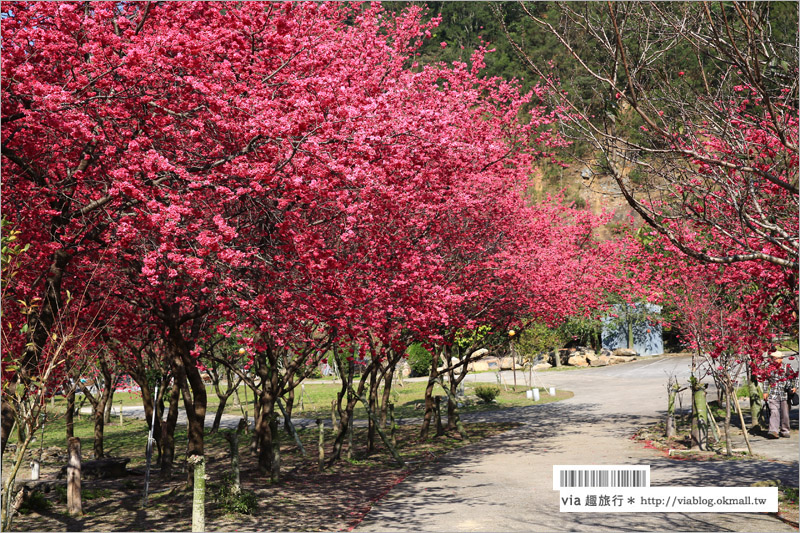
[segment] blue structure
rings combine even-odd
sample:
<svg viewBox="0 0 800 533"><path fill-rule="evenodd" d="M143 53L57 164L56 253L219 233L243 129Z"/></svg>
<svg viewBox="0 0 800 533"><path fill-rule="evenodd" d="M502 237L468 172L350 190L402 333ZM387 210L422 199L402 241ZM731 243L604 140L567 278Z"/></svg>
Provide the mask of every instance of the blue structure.
<svg viewBox="0 0 800 533"><path fill-rule="evenodd" d="M632 322L633 338L633 349L641 356L659 355L663 353L663 334L661 325L647 319L660 314L663 307L648 303L640 303L632 305L619 304L612 308L612 314L616 314L617 318L607 316L602 319L603 324L602 335L602 347L612 351L621 348L628 348L628 321L626 317L630 316Z"/></svg>

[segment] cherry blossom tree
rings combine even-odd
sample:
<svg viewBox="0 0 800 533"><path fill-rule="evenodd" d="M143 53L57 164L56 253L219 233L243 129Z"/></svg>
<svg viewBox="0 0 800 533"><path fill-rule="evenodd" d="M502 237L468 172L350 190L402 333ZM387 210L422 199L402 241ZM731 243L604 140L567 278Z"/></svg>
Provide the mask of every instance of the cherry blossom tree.
<svg viewBox="0 0 800 533"><path fill-rule="evenodd" d="M797 30L778 29L781 17L796 18L797 11L782 12L775 4L734 2L730 4L633 2L622 4L559 4L560 20L548 20L530 6L519 7L535 26L554 35L579 69L596 81L595 96L591 106L574 94L556 93L568 111L562 124L568 133L588 143L602 156L586 163L613 177L629 204L643 219L687 255L704 262L727 264L745 261L763 261L796 271L798 266L798 137ZM514 37L511 41L525 64L551 84L554 77L545 57L532 58Z"/></svg>

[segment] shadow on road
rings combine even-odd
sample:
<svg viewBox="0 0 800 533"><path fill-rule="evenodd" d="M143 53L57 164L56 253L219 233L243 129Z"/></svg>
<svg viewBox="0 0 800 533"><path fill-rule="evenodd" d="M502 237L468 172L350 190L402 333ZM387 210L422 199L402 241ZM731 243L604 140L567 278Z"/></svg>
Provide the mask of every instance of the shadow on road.
<svg viewBox="0 0 800 533"><path fill-rule="evenodd" d="M455 451L412 474L369 513L359 528L384 530L390 524L392 530L407 531L441 529L443 524L451 523L449 530L471 529L458 513L464 506L479 505L490 515L495 513L506 521L513 520L516 528L533 530L562 529L567 522L570 530L651 531L657 523L657 530L694 531L742 531L742 518L753 524L751 531L769 531L775 528L775 518L758 514L730 516L675 513L648 513L645 520L642 514L560 513L557 505L536 505L534 509L526 510L510 504L516 496L510 492L507 498L499 497L506 488L499 484L485 481L495 476L472 475L478 472L486 472L485 457L500 454L515 456L505 463L513 468L514 461L527 461L561 452L574 445L586 450L586 464L594 464L591 437L581 433L589 426L603 427L604 435L617 439L628 439L632 428L652 423L652 417L616 414L610 419L599 404L559 403L464 415L464 420L522 422L521 427ZM627 464L651 464L651 478L660 481L652 485L673 486L747 486L762 479L779 479L786 484L797 485L798 465L760 460L732 461L689 461L653 456L646 459L632 459ZM540 474L550 483L552 472L543 470ZM532 497L528 494L519 495L520 501L527 501ZM544 501L552 498L552 493L540 497ZM485 525L475 524L475 529L485 529Z"/></svg>

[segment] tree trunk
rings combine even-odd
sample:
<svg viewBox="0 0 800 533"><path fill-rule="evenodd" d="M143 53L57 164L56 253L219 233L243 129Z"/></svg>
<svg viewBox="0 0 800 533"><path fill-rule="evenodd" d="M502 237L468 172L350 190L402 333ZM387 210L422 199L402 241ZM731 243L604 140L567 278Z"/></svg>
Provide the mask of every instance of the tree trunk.
<svg viewBox="0 0 800 533"><path fill-rule="evenodd" d="M758 430L762 430L766 431L766 428L762 428L759 423L760 415L763 408L763 395L760 386L754 377L750 375L748 380L750 404L751 424L750 422L751 429Z"/></svg>
<svg viewBox="0 0 800 533"><path fill-rule="evenodd" d="M223 435L229 443L229 447L231 471L233 482L233 489L235 493L239 493L241 489L239 458L239 433L243 428L241 422L238 431L224 432Z"/></svg>
<svg viewBox="0 0 800 533"><path fill-rule="evenodd" d="M389 450L396 462L402 467L404 467L405 463L390 440L379 426L377 416L369 407L368 401L361 395L364 390L360 390L358 394L358 398L364 406L367 412L368 417L374 421L376 430L385 445Z"/></svg>
<svg viewBox="0 0 800 533"><path fill-rule="evenodd" d="M726 456L732 456L732 448L730 434L731 405L731 396L726 386L725 403L725 413L724 428L724 432L726 443Z"/></svg>
<svg viewBox="0 0 800 533"><path fill-rule="evenodd" d="M696 446L701 450L706 450L708 441L708 412L705 397L705 389L702 387L694 386L693 401L692 400L693 414L693 430L696 428L692 435L692 447Z"/></svg>
<svg viewBox="0 0 800 533"><path fill-rule="evenodd" d="M213 423L209 433L212 434L218 431L221 422L221 418L223 414L226 403L228 399L229 395L219 396L219 405L217 409Z"/></svg>
<svg viewBox="0 0 800 533"><path fill-rule="evenodd" d="M284 420L284 428L287 434L291 434L291 420L293 409L295 397L294 387L286 395L285 413Z"/></svg>
<svg viewBox="0 0 800 533"><path fill-rule="evenodd" d="M370 386L369 384L368 403L369 408L373 413L377 411L377 403L379 380L378 378L379 366L375 364L369 374ZM375 450L375 429L376 422L370 417L368 421L367 450L367 455L372 454Z"/></svg>
<svg viewBox="0 0 800 533"><path fill-rule="evenodd" d="M260 427L262 410L260 396L256 389L252 389L254 400L254 429L250 447L252 455L258 455L260 436L258 429Z"/></svg>
<svg viewBox="0 0 800 533"><path fill-rule="evenodd" d="M65 415L66 429L66 439L68 440L74 437L74 424L75 402L75 388L74 386L67 392L66 401L66 411Z"/></svg>
<svg viewBox="0 0 800 533"><path fill-rule="evenodd" d="M348 435L352 435L351 429L352 425L353 411L357 400L351 393L354 376L354 366L352 362L348 362L346 374L342 373L342 388L338 394L337 398L339 406L346 395L347 400L344 409L339 409L339 417L338 432L334 441L332 454L328 464L331 465L340 459L342 449L344 442ZM338 358L338 352L334 351L339 368L343 368ZM351 454L352 444L352 439L350 439L351 444L348 450L348 454Z"/></svg>
<svg viewBox="0 0 800 533"><path fill-rule="evenodd" d="M175 452L175 446L174 433L177 422L181 387L178 382L183 378L182 373L174 374L172 389L170 395L170 401L168 414L163 424L162 438L163 440L162 447L161 470L160 475L163 477L168 477L172 474Z"/></svg>
<svg viewBox="0 0 800 533"><path fill-rule="evenodd" d="M438 437L444 435L444 429L441 418L441 396L438 395L434 397L434 415L436 430L436 436Z"/></svg>
<svg viewBox="0 0 800 533"><path fill-rule="evenodd" d="M72 516L80 516L84 513L82 512L81 489L81 442L79 438L71 437L68 442L68 453L69 457L67 471L67 497L68 513Z"/></svg>
<svg viewBox="0 0 800 533"><path fill-rule="evenodd" d="M464 369L459 377L455 376L454 372L450 372L450 390L448 396L448 431L453 429L457 430L462 440L469 441L469 436L460 418L457 402L457 395L458 389L461 383L468 373ZM464 368L467 368L465 363ZM443 389L447 392L447 389Z"/></svg>
<svg viewBox="0 0 800 533"><path fill-rule="evenodd" d="M272 453L270 468L270 480L272 483L276 483L280 481L280 434L278 430L278 425L277 416L274 412L270 420L270 426Z"/></svg>
<svg viewBox="0 0 800 533"><path fill-rule="evenodd" d="M672 438L676 435L675 420L675 402L678 389L677 383L669 387L668 394L668 406L665 425L666 427L665 436L668 438Z"/></svg>
<svg viewBox="0 0 800 533"><path fill-rule="evenodd" d="M187 420L187 431L188 435L187 456L204 456L204 425L207 402L207 395L204 383L195 362L191 356L187 345L180 346L180 351L177 355L183 363L188 383L191 389L191 396L187 395L187 390L183 388L183 397Z"/></svg>
<svg viewBox="0 0 800 533"><path fill-rule="evenodd" d="M0 441L0 457L4 454L9 435L14 425L15 419L15 411L12 403L5 400L0 403L0 426L1 430ZM14 394L9 387L8 393Z"/></svg>
<svg viewBox="0 0 800 533"><path fill-rule="evenodd" d="M94 434L93 453L94 459L101 459L104 455L104 431L105 413L104 406L98 406L98 407L94 409Z"/></svg>
<svg viewBox="0 0 800 533"><path fill-rule="evenodd" d="M104 383L104 387L102 391L98 390L96 400L93 405L94 415L94 441L93 448L94 458L97 459L104 457L104 428L106 420L106 412L111 405L111 399L113 395L113 389L115 380L115 376L109 370L105 355L101 353L99 361ZM99 384L96 379L94 383Z"/></svg>
<svg viewBox="0 0 800 533"><path fill-rule="evenodd" d="M262 389L260 396L261 402L261 412L256 430L259 440L258 467L260 475L271 475L274 457L274 452L272 444L275 437L272 431L272 420L274 416L274 405L275 399L273 393Z"/></svg>
<svg viewBox="0 0 800 533"><path fill-rule="evenodd" d="M384 387L382 394L380 413L380 424L383 428L387 427L388 407L391 397L391 393L396 362L386 371L383 381Z"/></svg>
<svg viewBox="0 0 800 533"><path fill-rule="evenodd" d="M434 408L433 393L433 389L438 377L438 365L439 357L437 355L433 357L429 379L425 392L425 411L421 429L420 430L420 439L423 440L428 437L429 430Z"/></svg>
<svg viewBox="0 0 800 533"><path fill-rule="evenodd" d="M104 420L105 424L109 424L111 420L111 413L113 405L113 399L115 391L115 387L113 384L110 389L110 393L106 401L105 407Z"/></svg>

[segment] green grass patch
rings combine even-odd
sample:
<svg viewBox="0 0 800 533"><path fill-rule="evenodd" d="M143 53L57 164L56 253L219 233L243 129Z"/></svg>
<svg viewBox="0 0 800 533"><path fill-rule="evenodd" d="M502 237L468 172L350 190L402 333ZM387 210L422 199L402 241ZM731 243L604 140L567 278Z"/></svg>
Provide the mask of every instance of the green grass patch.
<svg viewBox="0 0 800 533"><path fill-rule="evenodd" d="M785 340L781 342L781 343L777 345L777 349L783 351L789 351L798 352L798 339L792 339L790 340Z"/></svg>
<svg viewBox="0 0 800 533"><path fill-rule="evenodd" d="M493 410L528 405L547 403L572 397L572 393L567 391L557 391L556 397L550 397L546 389L542 389L539 402L534 402L526 398L525 391L529 389L521 384L516 386L516 392L511 385L500 386L500 394L494 398L494 402L487 404L479 401L474 388L488 385L484 383L465 383L465 397L459 399L460 404L459 413L464 413ZM299 407L299 393L295 400L294 418L329 418L331 413L331 401L335 400L341 384L310 384L305 387L303 410ZM427 382L407 382L401 387L396 384L392 387L392 401L395 405L395 418L416 418L424 415L424 395ZM355 419L367 419L367 413L360 401L355 408L354 413ZM443 402L446 402L446 393L437 382L433 389L433 396L443 396ZM378 395L382 394L382 388Z"/></svg>

